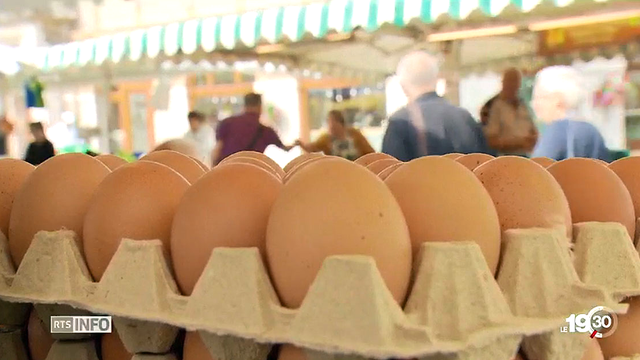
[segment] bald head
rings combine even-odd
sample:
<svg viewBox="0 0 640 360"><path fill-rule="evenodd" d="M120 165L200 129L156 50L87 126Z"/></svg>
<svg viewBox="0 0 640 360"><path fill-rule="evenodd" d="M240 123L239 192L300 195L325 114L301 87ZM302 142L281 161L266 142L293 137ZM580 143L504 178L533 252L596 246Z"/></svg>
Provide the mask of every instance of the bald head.
<svg viewBox="0 0 640 360"><path fill-rule="evenodd" d="M520 89L521 85L521 74L519 70L515 68L510 68L505 71L503 75L502 86L502 95L509 100L513 100L517 99L518 93Z"/></svg>
<svg viewBox="0 0 640 360"><path fill-rule="evenodd" d="M397 67L396 73L400 83L408 98L413 99L425 93L435 91L440 71L439 66L439 58L424 51L414 51L404 56L400 61Z"/></svg>

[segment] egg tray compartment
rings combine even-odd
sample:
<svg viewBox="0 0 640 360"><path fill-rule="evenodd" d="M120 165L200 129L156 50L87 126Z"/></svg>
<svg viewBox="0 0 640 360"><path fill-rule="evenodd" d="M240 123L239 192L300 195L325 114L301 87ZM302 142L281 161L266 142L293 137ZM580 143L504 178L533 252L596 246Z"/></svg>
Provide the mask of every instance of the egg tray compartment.
<svg viewBox="0 0 640 360"><path fill-rule="evenodd" d="M99 357L96 351L96 347L93 339L85 340L78 341L60 340L54 342L45 360L99 360ZM162 355L148 354L135 354L130 360L178 360L175 356L171 354ZM6 360L4 359L0 356L0 360Z"/></svg>
<svg viewBox="0 0 640 360"><path fill-rule="evenodd" d="M19 328L25 325L28 320L31 305L27 303L12 303L0 299L0 332L3 327L15 327ZM13 264L9 256L8 243L4 235L0 230L0 288L6 287L10 285L9 280L6 276L2 276L2 274L13 274L15 271Z"/></svg>
<svg viewBox="0 0 640 360"><path fill-rule="evenodd" d="M0 360L29 360L27 350L24 344L23 328L15 329L7 327L0 327Z"/></svg>
<svg viewBox="0 0 640 360"><path fill-rule="evenodd" d="M429 243L423 245L412 291L404 311L396 304L383 282L371 258L363 256L334 256L326 260L298 311L280 308L257 249L215 249L191 297L179 295L158 241L123 241L99 283L92 283L71 231L41 232L35 238L16 274L3 274L6 286L0 289L0 298L10 301L63 304L116 316L115 325L127 349L132 353L141 352L146 339L174 326L199 331L211 354L219 360L264 359L272 343L289 343L307 349L310 359L408 358L443 359L512 359L524 334L523 348L532 359L579 359L586 346L586 337L559 333L559 329L569 314L586 312L596 305L604 305L625 312L626 305L617 303L612 297L622 291L639 292L630 288L631 282L609 281L606 288L581 283L570 259L566 240L555 231L539 229L507 231L498 283L494 280L477 245L473 243ZM600 240L586 235L617 228L610 224L585 224L576 240L584 240L586 248ZM582 276L610 261L607 256L597 256L584 261ZM607 250L623 247L628 238L607 238ZM621 264L640 262L631 245L630 260ZM143 332L130 324L148 324Z"/></svg>

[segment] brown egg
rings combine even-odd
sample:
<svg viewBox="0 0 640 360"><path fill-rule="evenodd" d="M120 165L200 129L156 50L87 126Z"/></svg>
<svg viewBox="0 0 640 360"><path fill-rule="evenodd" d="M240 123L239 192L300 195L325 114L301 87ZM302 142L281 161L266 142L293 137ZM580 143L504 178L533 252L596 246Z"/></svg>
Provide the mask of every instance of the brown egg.
<svg viewBox="0 0 640 360"><path fill-rule="evenodd" d="M597 339L592 339L589 343L581 360L604 360L604 357Z"/></svg>
<svg viewBox="0 0 640 360"><path fill-rule="evenodd" d="M100 161L105 165L112 171L123 165L126 165L128 162L122 158L111 154L102 154L95 157L95 158Z"/></svg>
<svg viewBox="0 0 640 360"><path fill-rule="evenodd" d="M635 218L640 217L640 157L626 157L613 162L608 166L621 180L625 185L630 194L634 206Z"/></svg>
<svg viewBox="0 0 640 360"><path fill-rule="evenodd" d="M550 166L556 162L556 160L546 157L535 157L530 159L532 161L542 166L542 167L546 168L549 166Z"/></svg>
<svg viewBox="0 0 640 360"><path fill-rule="evenodd" d="M221 164L232 160L237 157L244 158L254 158L262 161L271 167L275 172L280 179L284 178L285 174L284 170L273 160L264 154L259 152L251 151L242 151L234 154L224 159Z"/></svg>
<svg viewBox="0 0 640 360"><path fill-rule="evenodd" d="M111 333L104 334L101 339L101 348L102 360L130 360L133 356L126 348L120 338L115 328L112 328L113 332Z"/></svg>
<svg viewBox="0 0 640 360"><path fill-rule="evenodd" d="M388 167L382 171L378 173L378 177L383 181L387 179L390 175L402 166L406 164L402 162L399 163L395 164Z"/></svg>
<svg viewBox="0 0 640 360"><path fill-rule="evenodd" d="M562 188L570 206L573 223L593 221L604 222L618 222L626 227L631 238L634 238L636 219L632 199L622 180L609 168L599 162L583 158L571 158L556 163L547 168Z"/></svg>
<svg viewBox="0 0 640 360"><path fill-rule="evenodd" d="M220 163L216 168L230 164L248 164L259 167L263 169L273 175L280 180L282 179L277 171L273 170L273 168L269 165L263 161L256 158L246 157L236 157Z"/></svg>
<svg viewBox="0 0 640 360"><path fill-rule="evenodd" d="M631 357L640 353L640 297L633 297L624 302L629 302L629 308L626 314L618 314L617 317L618 318L617 327L611 335L605 338L599 339L599 344L605 359L612 359L616 357Z"/></svg>
<svg viewBox="0 0 640 360"><path fill-rule="evenodd" d="M283 344L279 352L278 360L307 360L306 354L304 350L295 346L287 344Z"/></svg>
<svg viewBox="0 0 640 360"><path fill-rule="evenodd" d="M27 162L20 160L8 158L0 159L0 230L4 236L8 236L10 217L11 211L14 201L15 196L29 175L34 171L35 167Z"/></svg>
<svg viewBox="0 0 640 360"><path fill-rule="evenodd" d="M464 155L454 159L459 163L466 167L472 171L479 166L484 163L495 158L491 155L480 153L473 153L471 154Z"/></svg>
<svg viewBox="0 0 640 360"><path fill-rule="evenodd" d="M106 176L110 174L110 170L98 160L88 155L77 153L70 153L53 157L38 166L25 181L20 189L16 194L11 213L9 229L9 246L12 257L16 265L20 263L30 244L35 234L40 231L55 231L65 228L73 231L81 237L83 230L83 221L91 199L98 186Z"/></svg>
<svg viewBox="0 0 640 360"><path fill-rule="evenodd" d="M502 230L524 228L539 228L564 229L569 239L572 231L571 214L569 205L560 186L550 174L541 166L525 158L514 156L505 156L493 159L479 166L473 171L487 190L493 201L498 214Z"/></svg>
<svg viewBox="0 0 640 360"><path fill-rule="evenodd" d="M323 161L329 159L340 159L344 160L345 159L341 158L335 156L327 155L329 156L314 157L310 158L305 161L300 163L289 171L285 176L283 179L283 183L285 183L289 181L293 176L295 176L298 171L311 164L317 161Z"/></svg>
<svg viewBox="0 0 640 360"><path fill-rule="evenodd" d="M200 160L195 157L191 157L192 161L193 160L206 172L210 170L210 167L204 163Z"/></svg>
<svg viewBox="0 0 640 360"><path fill-rule="evenodd" d="M287 164L284 168L285 173L289 173L292 169L301 163L313 158L317 158L325 156L324 155L320 153L307 153L299 156L294 159Z"/></svg>
<svg viewBox="0 0 640 360"><path fill-rule="evenodd" d="M458 159L458 158L463 156L465 154L457 153L449 153L441 156L447 158L454 160Z"/></svg>
<svg viewBox="0 0 640 360"><path fill-rule="evenodd" d="M385 181L401 207L410 232L414 255L418 253L423 242L458 241L474 241L479 245L492 272L496 272L500 253L501 235L499 219L491 198L481 183L472 172L454 160L438 156L428 156L411 161L391 174Z"/></svg>
<svg viewBox="0 0 640 360"><path fill-rule="evenodd" d="M198 333L193 331L188 331L185 337L183 349L183 360L213 360L212 356Z"/></svg>
<svg viewBox="0 0 640 360"><path fill-rule="evenodd" d="M384 159L396 159L392 156L384 153L370 153L362 156L353 162L355 163L366 167L372 163L379 160Z"/></svg>
<svg viewBox="0 0 640 360"><path fill-rule="evenodd" d="M400 163L400 161L395 159L382 159L374 162L368 165L366 168L376 175L377 175L384 170L393 165Z"/></svg>
<svg viewBox="0 0 640 360"><path fill-rule="evenodd" d="M371 256L376 262L380 273L391 293L399 303L403 303L407 291L411 267L411 246L408 229L399 205L385 184L369 171L344 159L330 158L307 165L286 183L273 206L267 229L266 247L268 262L274 284L284 305L291 308L299 307L325 258L332 255L358 254Z"/></svg>
<svg viewBox="0 0 640 360"><path fill-rule="evenodd" d="M171 227L175 211L183 195L190 186L185 178L167 166L158 163L146 161L139 161L121 167L109 175L100 186L92 199L84 221L83 239L87 264L94 279L99 280L123 238L138 240L160 239L168 256L169 252Z"/></svg>
<svg viewBox="0 0 640 360"><path fill-rule="evenodd" d="M599 159L590 159L606 166L610 165L609 164L609 163L603 160Z"/></svg>
<svg viewBox="0 0 640 360"><path fill-rule="evenodd" d="M185 193L174 217L171 236L171 253L173 266L178 284L184 294L190 295L209 259L214 248L219 247L257 247L264 255L266 229L271 209L282 187L281 181L269 171L250 164L230 163L215 168L204 176Z"/></svg>
<svg viewBox="0 0 640 360"><path fill-rule="evenodd" d="M184 155L191 157L199 157L196 145L193 141L181 138L168 140L158 146L151 152L169 150L178 152Z"/></svg>
<svg viewBox="0 0 640 360"><path fill-rule="evenodd" d="M205 172L199 164L190 157L175 151L167 150L163 150L161 151L155 151L148 154L141 158L140 160L144 160L159 163L167 166L179 173L181 175L191 184L195 183L199 178L203 176Z"/></svg>
<svg viewBox="0 0 640 360"><path fill-rule="evenodd" d="M29 351L31 355L31 360L45 360L54 341L48 329L38 316L36 311L32 310L29 318L27 331L28 333L28 337Z"/></svg>

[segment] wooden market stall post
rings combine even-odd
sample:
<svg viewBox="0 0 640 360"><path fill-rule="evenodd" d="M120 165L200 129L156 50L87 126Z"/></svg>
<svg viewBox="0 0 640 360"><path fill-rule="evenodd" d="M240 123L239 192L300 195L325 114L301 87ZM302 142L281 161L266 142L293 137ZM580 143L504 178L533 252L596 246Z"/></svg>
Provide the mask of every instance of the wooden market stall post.
<svg viewBox="0 0 640 360"><path fill-rule="evenodd" d="M123 150L130 152L134 151L133 146L133 131L131 111L132 110L131 97L136 94L145 96L146 112L146 116L147 140L150 147L154 146L155 140L154 117L155 110L151 105L151 93L152 85L151 81L137 81L135 82L120 82L115 89L111 91L110 97L110 101L118 107L119 128L124 130L126 136L123 145Z"/></svg>

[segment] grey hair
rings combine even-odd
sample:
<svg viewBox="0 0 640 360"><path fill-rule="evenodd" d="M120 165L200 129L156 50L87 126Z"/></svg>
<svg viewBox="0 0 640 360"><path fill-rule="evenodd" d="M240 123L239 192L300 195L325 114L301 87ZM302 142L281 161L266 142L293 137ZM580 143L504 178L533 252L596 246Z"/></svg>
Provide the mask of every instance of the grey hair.
<svg viewBox="0 0 640 360"><path fill-rule="evenodd" d="M534 92L540 89L546 92L556 94L561 97L567 110L574 111L579 110L581 106L586 99L586 95L584 81L579 72L570 66L550 66L539 71L535 78Z"/></svg>
<svg viewBox="0 0 640 360"><path fill-rule="evenodd" d="M402 58L399 62L397 67L396 74L400 82L403 86L407 86L414 89L419 89L429 87L435 87L438 81L440 73L440 59L437 57L425 51L413 51Z"/></svg>

